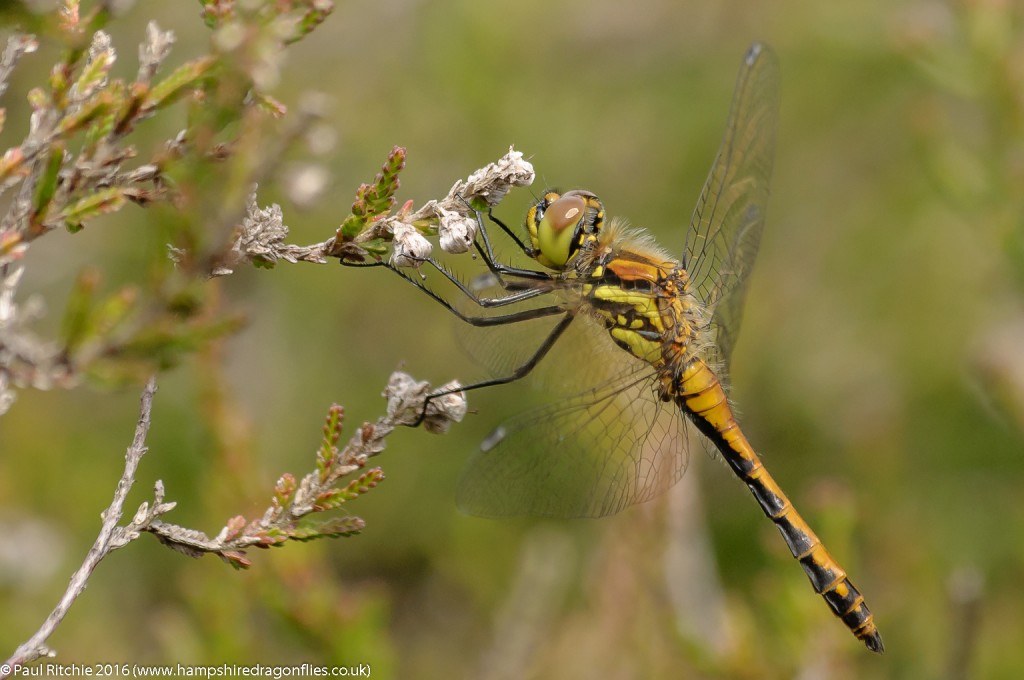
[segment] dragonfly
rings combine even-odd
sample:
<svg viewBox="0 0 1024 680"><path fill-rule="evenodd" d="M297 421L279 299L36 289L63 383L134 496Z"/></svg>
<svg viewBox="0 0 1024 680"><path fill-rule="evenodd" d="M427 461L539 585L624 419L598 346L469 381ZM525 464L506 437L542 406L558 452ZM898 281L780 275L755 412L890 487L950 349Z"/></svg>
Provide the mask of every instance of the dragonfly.
<svg viewBox="0 0 1024 680"><path fill-rule="evenodd" d="M883 643L865 599L770 474L738 424L723 383L739 327L748 280L763 231L774 152L779 97L777 56L764 44L755 44L745 55L733 96L726 131L690 221L681 261L662 251L648 235L607 216L600 198L587 190L548 191L527 211L524 239L491 215L491 219L539 269L521 268L499 262L479 211L476 247L501 293L487 298L430 258L425 258L462 291L472 304L498 312L472 316L421 282L389 266L467 323L494 328L555 319L540 341L519 360L494 360L509 366L504 375L461 387L468 390L514 382L533 372L559 343L572 344L571 360L559 362L556 372L587 376L591 383L584 390L520 414L493 431L470 460L459 489L459 506L472 514L495 517L525 515L564 517L604 516L658 496L681 478L688 460L686 429L692 424L747 487L831 610L872 652L883 652ZM504 312L512 304L526 307Z"/></svg>

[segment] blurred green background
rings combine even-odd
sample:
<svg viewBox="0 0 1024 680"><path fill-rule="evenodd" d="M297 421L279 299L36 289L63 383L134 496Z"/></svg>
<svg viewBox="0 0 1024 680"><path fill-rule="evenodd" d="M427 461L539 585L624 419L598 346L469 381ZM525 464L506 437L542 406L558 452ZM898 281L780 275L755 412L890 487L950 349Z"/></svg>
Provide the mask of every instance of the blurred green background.
<svg viewBox="0 0 1024 680"><path fill-rule="evenodd" d="M688 219L721 135L740 58L755 39L773 45L783 68L780 131L769 218L731 373L743 427L775 475L868 599L888 649L882 657L869 654L828 612L753 501L727 470L694 447L690 473L667 498L596 521L489 521L459 515L452 501L461 465L480 439L499 421L537 398L526 385L470 395L474 414L447 436L400 430L377 459L388 478L351 508L369 523L362 536L253 553L254 568L238 574L214 558L186 560L145 537L105 561L51 642L64 662L370 664L377 678L795 678L1021 678L1024 665L1024 7L1012 1L819 3L523 0L507 3L390 0L341 5L317 32L291 50L274 95L292 107L309 91L326 92L332 107L320 134L334 139L318 162L330 172L329 191L314 207L295 207L280 186L261 186L260 203L281 202L293 243L325 240L348 211L356 186L372 178L394 143L409 149L399 200L441 197L455 180L503 155L511 143L530 157L539 175L535 187L510 194L497 213L513 225L544 186L585 187L679 255ZM350 427L382 413L381 389L396 366L435 383L476 377L454 342L454 325L441 309L385 271L282 265L271 271L242 270L222 283L225 303L248 314L249 326L222 349L161 376L147 458L128 508L147 498L156 478L180 506L167 519L215 533L230 515L260 513L279 474L310 470L324 414L332 401L346 405ZM70 392L23 392L0 428L0 647L10 651L40 624L91 544L118 477L137 414L138 391L108 392L85 386ZM77 270L94 263L116 282L158 235L147 232L143 210L130 209L78 235L56 234L32 246L23 291L44 295L53 327ZM189 2L139 3L109 27L126 75L150 18L176 32L175 64L203 50L209 35ZM24 130L24 96L51 64L45 52L19 67L6 98L9 126ZM175 122L161 119L152 134L172 135ZM287 163L310 162L300 148ZM452 264L476 272L467 258Z"/></svg>

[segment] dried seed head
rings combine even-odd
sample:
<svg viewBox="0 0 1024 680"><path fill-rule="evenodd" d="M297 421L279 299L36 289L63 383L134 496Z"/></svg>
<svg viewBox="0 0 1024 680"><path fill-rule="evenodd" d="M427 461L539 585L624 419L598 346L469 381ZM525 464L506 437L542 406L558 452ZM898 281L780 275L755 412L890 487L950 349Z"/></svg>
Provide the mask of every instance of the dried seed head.
<svg viewBox="0 0 1024 680"><path fill-rule="evenodd" d="M150 21L147 26L146 33L146 40L139 46L139 60L140 66L138 80L142 82L149 82L156 73L159 67L170 54L171 48L175 41L175 34L171 31L162 31L155 21Z"/></svg>
<svg viewBox="0 0 1024 680"><path fill-rule="evenodd" d="M496 162L492 163L470 175L463 190L463 195L469 198L479 197L484 199L489 206L496 206L504 197L512 187L530 186L536 177L532 164L525 160L522 153L517 151L510 147L509 152Z"/></svg>
<svg viewBox="0 0 1024 680"><path fill-rule="evenodd" d="M447 433L453 423L461 422L467 411L467 403L465 393L461 391L454 391L432 399L427 403L423 425L426 430L432 433L439 434ZM446 392L450 390L458 390L461 386L458 381L452 381L438 388L435 392Z"/></svg>
<svg viewBox="0 0 1024 680"><path fill-rule="evenodd" d="M277 249L284 241L288 234L288 228L283 223L283 214L279 205L273 204L267 208L259 208L256 201L256 186L247 198L247 211L232 249L237 256L253 261L259 260L272 263L277 261Z"/></svg>
<svg viewBox="0 0 1024 680"><path fill-rule="evenodd" d="M412 425L418 420L429 385L426 381L417 381L409 375L396 370L390 377L383 395L388 401L386 414L397 424Z"/></svg>
<svg viewBox="0 0 1024 680"><path fill-rule="evenodd" d="M464 392L458 391L461 386L457 381L450 382L430 392L428 383L424 381L417 381L407 374L397 371L392 374L383 395L388 399L387 414L395 424L413 426L422 423L425 429L436 434L446 433L450 428L452 423L461 422L467 411L467 406ZM432 398L424 404L430 393L440 395Z"/></svg>
<svg viewBox="0 0 1024 680"><path fill-rule="evenodd" d="M417 267L430 257L432 250L432 244L413 226L402 222L395 222L392 227L393 237L393 252L391 260L391 264L397 267Z"/></svg>
<svg viewBox="0 0 1024 680"><path fill-rule="evenodd" d="M440 215L438 231L440 247L445 252L453 254L464 253L471 248L475 238L477 227L476 219L451 211L439 209Z"/></svg>

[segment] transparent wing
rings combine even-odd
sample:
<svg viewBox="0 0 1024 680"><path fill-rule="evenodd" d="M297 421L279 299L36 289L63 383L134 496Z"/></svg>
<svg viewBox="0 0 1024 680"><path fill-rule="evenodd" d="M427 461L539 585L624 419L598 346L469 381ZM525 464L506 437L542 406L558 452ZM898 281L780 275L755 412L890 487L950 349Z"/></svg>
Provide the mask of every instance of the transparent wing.
<svg viewBox="0 0 1024 680"><path fill-rule="evenodd" d="M684 264L693 285L713 315L712 323L719 360L726 365L739 329L747 279L755 259L763 228L773 162L779 99L777 58L766 45L756 44L746 54L738 79L724 137L693 214L687 235Z"/></svg>
<svg viewBox="0 0 1024 680"><path fill-rule="evenodd" d="M458 507L471 514L490 517L533 515L560 517L595 517L615 513L629 505L650 499L674 484L683 475L687 460L685 422L679 409L671 402L661 401L656 391L657 377L650 366L631 359L629 370L601 386L527 412L508 421L491 435L469 461L459 489Z"/></svg>

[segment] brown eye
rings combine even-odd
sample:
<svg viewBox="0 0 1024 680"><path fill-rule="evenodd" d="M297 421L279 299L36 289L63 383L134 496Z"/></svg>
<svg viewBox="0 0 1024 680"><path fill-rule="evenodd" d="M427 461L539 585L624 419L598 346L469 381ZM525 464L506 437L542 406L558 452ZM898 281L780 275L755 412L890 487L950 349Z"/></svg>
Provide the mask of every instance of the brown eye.
<svg viewBox="0 0 1024 680"><path fill-rule="evenodd" d="M568 227L576 225L584 215L586 205L582 197L569 195L562 197L551 203L544 212L544 220L549 228L554 232L560 232Z"/></svg>

